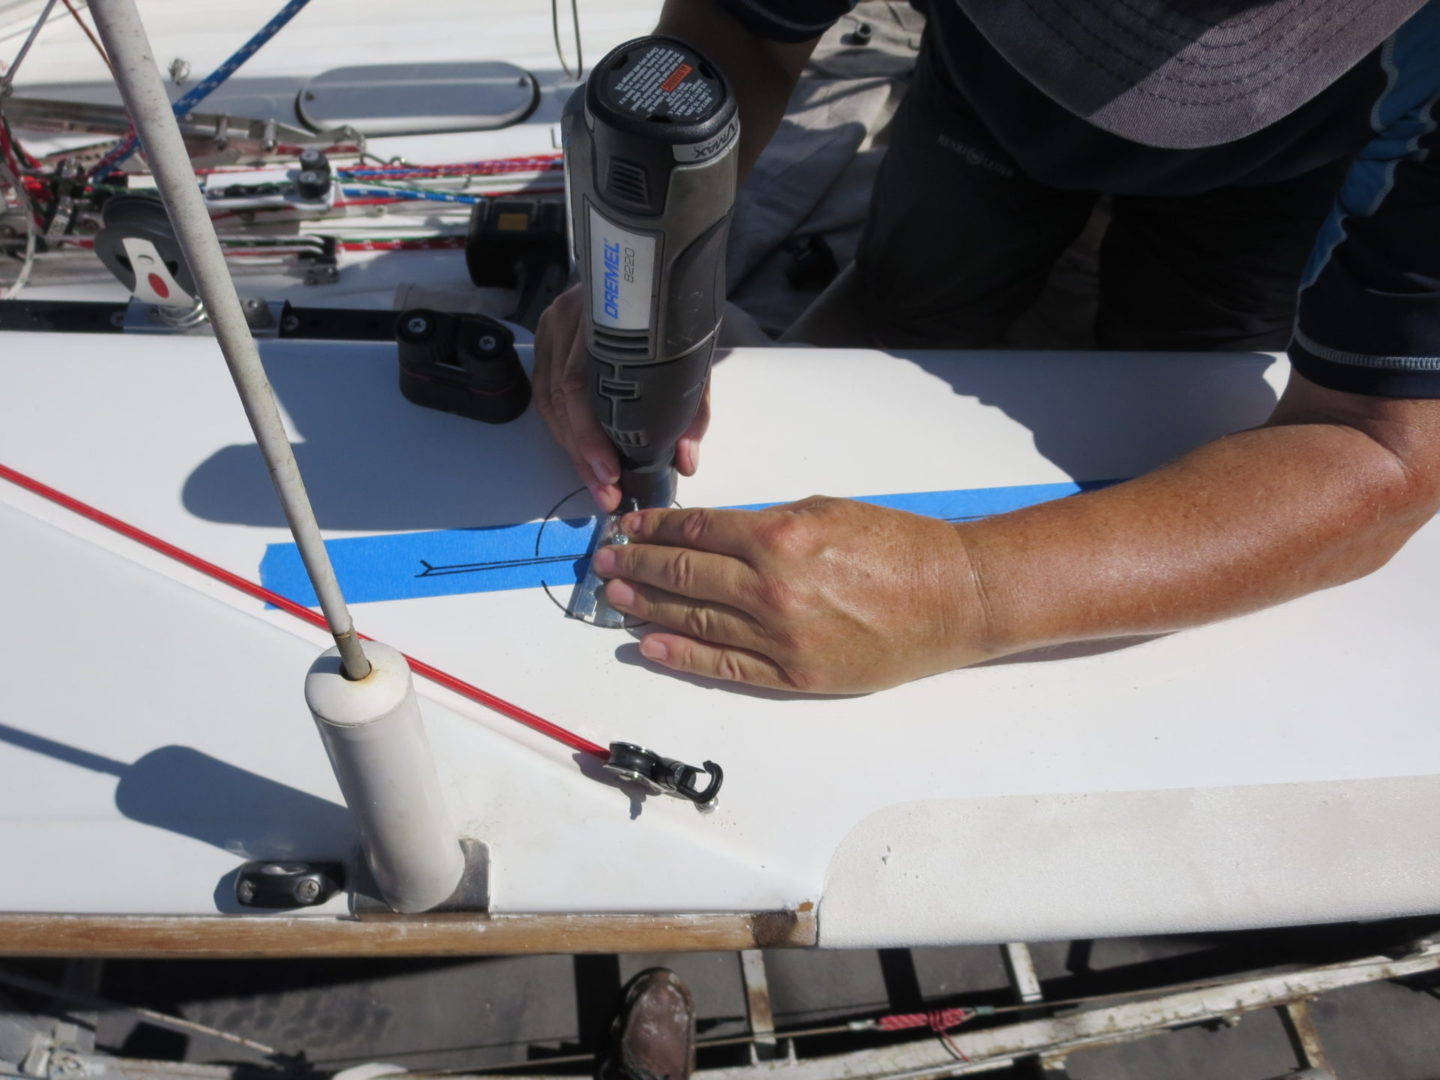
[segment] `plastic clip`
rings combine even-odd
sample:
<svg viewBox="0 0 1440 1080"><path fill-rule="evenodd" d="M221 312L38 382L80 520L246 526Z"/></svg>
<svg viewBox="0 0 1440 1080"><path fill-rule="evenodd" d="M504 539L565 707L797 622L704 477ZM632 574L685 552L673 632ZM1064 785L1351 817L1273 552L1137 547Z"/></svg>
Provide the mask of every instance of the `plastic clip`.
<svg viewBox="0 0 1440 1080"><path fill-rule="evenodd" d="M609 747L610 756L604 768L620 779L640 785L653 793L671 795L689 800L702 809L712 808L724 779L723 769L713 761L705 761L702 768L662 756L655 752L627 742L612 742ZM709 781L703 789L696 787L696 779L702 775L709 776Z"/></svg>

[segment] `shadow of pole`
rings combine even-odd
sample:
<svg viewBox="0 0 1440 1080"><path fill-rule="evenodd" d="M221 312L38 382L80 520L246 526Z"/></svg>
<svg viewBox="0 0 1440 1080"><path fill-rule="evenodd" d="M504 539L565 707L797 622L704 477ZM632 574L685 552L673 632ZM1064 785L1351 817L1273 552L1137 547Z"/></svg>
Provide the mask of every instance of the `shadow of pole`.
<svg viewBox="0 0 1440 1080"><path fill-rule="evenodd" d="M175 745L159 747L129 764L0 723L0 742L117 778L115 808L128 819L207 843L244 859L346 860L358 846L359 838L346 807L232 765L190 747Z"/></svg>

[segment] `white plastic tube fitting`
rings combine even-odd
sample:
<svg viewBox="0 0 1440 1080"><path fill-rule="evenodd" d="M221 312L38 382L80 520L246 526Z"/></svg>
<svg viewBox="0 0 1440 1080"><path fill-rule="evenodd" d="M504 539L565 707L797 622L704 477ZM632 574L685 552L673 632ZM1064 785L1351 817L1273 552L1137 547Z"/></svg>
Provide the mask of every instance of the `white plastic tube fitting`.
<svg viewBox="0 0 1440 1080"><path fill-rule="evenodd" d="M343 794L358 827L369 867L384 900L397 911L407 914L429 910L452 896L465 870L465 857L443 796L417 704L409 666L401 653L381 643L366 641L363 647L372 667L368 676L359 680L346 679L337 648L328 649L310 666L304 692Z"/></svg>

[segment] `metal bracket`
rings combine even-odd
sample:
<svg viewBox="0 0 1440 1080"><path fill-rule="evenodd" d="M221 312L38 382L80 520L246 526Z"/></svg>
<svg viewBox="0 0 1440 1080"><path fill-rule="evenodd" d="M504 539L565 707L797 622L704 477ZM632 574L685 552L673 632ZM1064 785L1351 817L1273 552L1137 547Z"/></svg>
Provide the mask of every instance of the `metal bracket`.
<svg viewBox="0 0 1440 1080"><path fill-rule="evenodd" d="M268 909L292 909L316 906L324 903L343 886L344 878L343 866L338 863L285 860L247 862L239 868L235 886L236 899L244 906Z"/></svg>
<svg viewBox="0 0 1440 1080"><path fill-rule="evenodd" d="M365 148L365 138L351 126L342 126L319 132L279 123L272 119L252 119L215 113L194 112L177 121L196 166L262 161L273 155L280 144L359 152ZM14 96L6 101L6 115L15 126L43 133L64 134L78 133L124 135L129 129L129 116L124 107ZM108 144L63 151L46 157L44 163L51 166L70 158L87 167L97 162L112 147Z"/></svg>
<svg viewBox="0 0 1440 1080"><path fill-rule="evenodd" d="M121 325L126 333L174 335L178 334L197 335L210 333L209 323L202 306L198 301L194 307L183 309L170 309L133 299L125 308Z"/></svg>
<svg viewBox="0 0 1440 1080"><path fill-rule="evenodd" d="M333 284L339 280L340 272L338 264L338 246L334 237L324 237L325 249L323 253L304 253L297 257L305 268L303 280L306 285L318 285Z"/></svg>
<svg viewBox="0 0 1440 1080"><path fill-rule="evenodd" d="M702 810L707 811L713 808L724 778L723 770L716 762L705 760L702 768L664 757L651 750L625 742L612 742L609 747L610 756L603 768L621 779L638 785L653 793L672 795L689 800ZM703 790L696 787L696 777L708 775L709 782Z"/></svg>
<svg viewBox="0 0 1440 1080"><path fill-rule="evenodd" d="M278 338L285 323L289 307L286 301L265 301L258 298L250 298L242 301L242 309L253 338L259 339Z"/></svg>
<svg viewBox="0 0 1440 1080"><path fill-rule="evenodd" d="M463 837L460 844L465 857L465 869L455 890L447 900L426 912L425 916L449 913L488 914L489 857L488 848L483 842ZM358 918L407 918L396 913L382 898L364 861L363 854L357 854L352 873L351 911Z"/></svg>
<svg viewBox="0 0 1440 1080"><path fill-rule="evenodd" d="M76 1024L56 1020L49 1034L39 1031L33 1033L27 1053L18 1068L23 1075L43 1080L71 1080L103 1074L106 1070L102 1061L79 1047L80 1030Z"/></svg>

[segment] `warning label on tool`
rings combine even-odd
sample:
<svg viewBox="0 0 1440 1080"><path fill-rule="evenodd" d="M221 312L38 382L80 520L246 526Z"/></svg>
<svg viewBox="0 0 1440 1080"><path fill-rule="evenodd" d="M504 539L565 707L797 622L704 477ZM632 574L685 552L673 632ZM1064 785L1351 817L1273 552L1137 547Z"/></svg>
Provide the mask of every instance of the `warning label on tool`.
<svg viewBox="0 0 1440 1080"><path fill-rule="evenodd" d="M661 89L667 94L671 93L680 86L686 76L693 70L692 66L685 64L681 64L662 82Z"/></svg>
<svg viewBox="0 0 1440 1080"><path fill-rule="evenodd" d="M619 110L646 117L661 116L684 122L700 122L712 114L720 105L719 83L696 70L693 56L674 46L656 43L628 56L624 65L611 72L608 89L609 102Z"/></svg>

